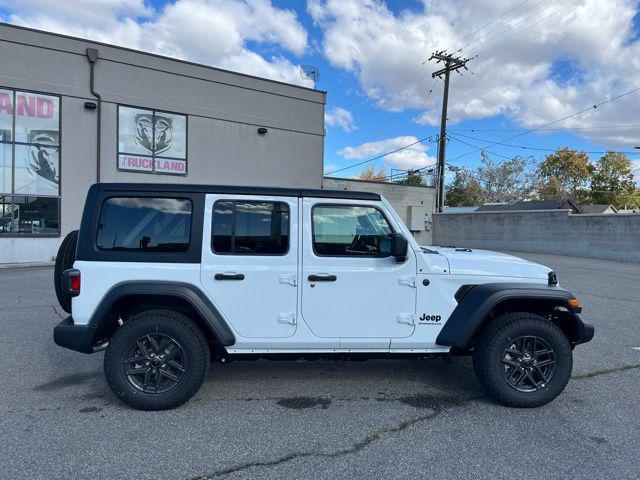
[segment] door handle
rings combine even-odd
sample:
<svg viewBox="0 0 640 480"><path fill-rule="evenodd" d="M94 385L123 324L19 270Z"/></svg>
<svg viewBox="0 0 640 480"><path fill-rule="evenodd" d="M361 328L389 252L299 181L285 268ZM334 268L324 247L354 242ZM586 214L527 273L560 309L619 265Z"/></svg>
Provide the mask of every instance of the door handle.
<svg viewBox="0 0 640 480"><path fill-rule="evenodd" d="M214 276L215 280L229 280L240 281L245 279L245 274L233 273L226 274L222 273L218 273Z"/></svg>
<svg viewBox="0 0 640 480"><path fill-rule="evenodd" d="M336 275L328 275L322 274L324 275L310 275L308 276L308 280L312 282L333 282L337 280L337 279Z"/></svg>

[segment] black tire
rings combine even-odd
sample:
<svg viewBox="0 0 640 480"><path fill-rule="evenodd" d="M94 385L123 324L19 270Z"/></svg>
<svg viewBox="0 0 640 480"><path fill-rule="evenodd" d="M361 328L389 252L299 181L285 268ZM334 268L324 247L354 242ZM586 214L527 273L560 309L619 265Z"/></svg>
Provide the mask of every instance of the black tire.
<svg viewBox="0 0 640 480"><path fill-rule="evenodd" d="M67 313L71 313L71 302L72 298L63 290L63 280L62 275L65 270L72 268L76 258L76 253L78 230L75 230L68 233L63 240L58 250L55 261L54 270L54 286L57 299L62 309Z"/></svg>
<svg viewBox="0 0 640 480"><path fill-rule="evenodd" d="M573 359L571 346L567 338L557 326L543 317L527 312L505 314L492 322L480 333L473 355L473 364L478 380L487 392L499 403L510 407L529 408L542 406L552 401L563 391L571 375Z"/></svg>
<svg viewBox="0 0 640 480"><path fill-rule="evenodd" d="M133 408L143 410L160 410L171 409L181 405L190 399L200 387L208 371L210 363L210 353L208 345L201 331L183 314L168 310L148 310L136 315L119 327L110 338L104 359L104 369L107 382L117 397ZM172 364L178 364L183 370L176 368ZM169 373L178 379L169 378ZM149 340L154 340L157 347Z"/></svg>

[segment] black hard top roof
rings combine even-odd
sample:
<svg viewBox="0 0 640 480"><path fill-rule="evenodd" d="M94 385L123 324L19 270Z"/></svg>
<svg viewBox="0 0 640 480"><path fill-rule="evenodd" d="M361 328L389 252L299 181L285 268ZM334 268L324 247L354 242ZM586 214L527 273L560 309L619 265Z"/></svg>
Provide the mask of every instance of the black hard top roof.
<svg viewBox="0 0 640 480"><path fill-rule="evenodd" d="M233 186L221 185L164 184L144 183L101 183L94 184L93 188L102 191L174 193L198 193L242 195L286 196L293 197L333 198L346 199L379 201L381 198L379 194L359 191L315 189L305 189L270 187Z"/></svg>

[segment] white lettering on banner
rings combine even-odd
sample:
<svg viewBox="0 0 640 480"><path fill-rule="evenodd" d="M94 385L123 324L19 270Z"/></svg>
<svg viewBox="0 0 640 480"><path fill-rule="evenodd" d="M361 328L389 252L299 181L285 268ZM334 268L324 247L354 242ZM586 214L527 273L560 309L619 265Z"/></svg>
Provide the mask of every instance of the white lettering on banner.
<svg viewBox="0 0 640 480"><path fill-rule="evenodd" d="M119 168L125 170L144 171L153 172L153 162L152 158L146 157L136 156L132 155L120 154L119 157Z"/></svg>
<svg viewBox="0 0 640 480"><path fill-rule="evenodd" d="M155 158L155 171L157 172L179 174L186 175L186 161L182 160L167 159Z"/></svg>

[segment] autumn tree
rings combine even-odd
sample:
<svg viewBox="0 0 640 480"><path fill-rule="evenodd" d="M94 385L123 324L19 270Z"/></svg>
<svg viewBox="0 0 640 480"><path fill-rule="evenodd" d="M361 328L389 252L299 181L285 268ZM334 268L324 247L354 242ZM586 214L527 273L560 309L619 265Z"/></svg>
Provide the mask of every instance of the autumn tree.
<svg viewBox="0 0 640 480"><path fill-rule="evenodd" d="M484 192L482 187L476 179L470 177L467 173L461 172L456 172L454 181L446 187L445 202L447 206L454 207L464 207L481 205L484 201Z"/></svg>
<svg viewBox="0 0 640 480"><path fill-rule="evenodd" d="M386 168L382 166L377 172L374 166L369 166L361 172L354 178L361 180L383 180L387 177Z"/></svg>
<svg viewBox="0 0 640 480"><path fill-rule="evenodd" d="M590 161L587 153L563 147L557 149L554 153L547 155L544 161L540 164L539 175L538 195L542 199L570 198L577 201L582 202L588 198L588 187L594 168Z"/></svg>
<svg viewBox="0 0 640 480"><path fill-rule="evenodd" d="M612 204L618 208L623 208L626 206L633 208L640 206L640 196L633 177L632 170L632 164L626 153L609 151L605 155L600 158L595 167L591 180L591 199L594 204Z"/></svg>
<svg viewBox="0 0 640 480"><path fill-rule="evenodd" d="M503 202L519 200L529 198L533 190L534 183L532 182L529 170L528 165L533 162L533 158L524 158L517 156L511 159L500 162L493 162L485 152L482 152L481 167L478 168L476 178L483 191L484 202Z"/></svg>

